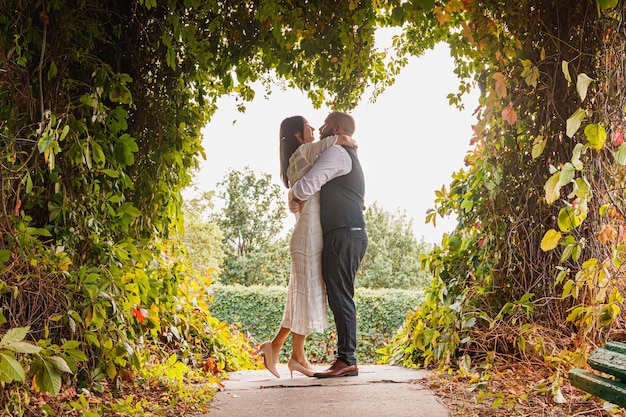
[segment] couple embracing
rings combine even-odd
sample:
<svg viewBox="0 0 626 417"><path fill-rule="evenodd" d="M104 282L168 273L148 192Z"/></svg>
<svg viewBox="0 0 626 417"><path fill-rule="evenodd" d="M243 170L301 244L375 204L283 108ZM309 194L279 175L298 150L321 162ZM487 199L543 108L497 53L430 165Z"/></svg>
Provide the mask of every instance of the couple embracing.
<svg viewBox="0 0 626 417"><path fill-rule="evenodd" d="M322 378L359 375L355 357L356 343L356 309L354 301L354 280L368 245L364 214L364 178L352 136L355 130L355 123L352 116L343 112L331 112L319 130L321 140L315 143L314 130L303 116L290 117L281 122L280 137L281 178L289 191L289 208L296 216L296 223L290 241L291 267L287 299L281 326L273 340L261 343L258 352L263 354L265 367L277 377L281 377L276 368L280 351L288 335L292 334L292 353L287 365L291 375L296 371L308 376ZM307 360L304 348L306 336L314 332L323 332L328 326L326 299L334 316L337 338L334 362L327 370L316 370Z"/></svg>

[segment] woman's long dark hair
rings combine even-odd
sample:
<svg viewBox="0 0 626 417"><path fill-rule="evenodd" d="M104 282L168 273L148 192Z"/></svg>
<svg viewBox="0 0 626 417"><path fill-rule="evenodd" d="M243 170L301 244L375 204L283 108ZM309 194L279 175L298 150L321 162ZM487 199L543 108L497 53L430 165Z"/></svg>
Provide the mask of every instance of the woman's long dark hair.
<svg viewBox="0 0 626 417"><path fill-rule="evenodd" d="M279 135L280 137L280 177L287 188L291 188L287 176L287 171L290 157L301 144L295 136L296 133L300 133L301 137L304 138L304 118L301 116L294 116L286 118L281 122Z"/></svg>

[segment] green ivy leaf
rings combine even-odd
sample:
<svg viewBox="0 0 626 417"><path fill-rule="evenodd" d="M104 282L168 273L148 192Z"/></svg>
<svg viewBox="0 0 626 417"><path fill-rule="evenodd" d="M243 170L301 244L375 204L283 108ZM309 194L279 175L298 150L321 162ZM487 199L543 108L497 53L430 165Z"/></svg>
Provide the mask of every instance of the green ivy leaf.
<svg viewBox="0 0 626 417"><path fill-rule="evenodd" d="M615 159L618 164L622 166L626 165L626 143L625 143L621 145L620 146L615 154Z"/></svg>
<svg viewBox="0 0 626 417"><path fill-rule="evenodd" d="M578 143L575 147L572 155L571 162L575 169L577 170L581 170L583 169L583 165L580 159L582 152L587 149L586 148L584 144Z"/></svg>
<svg viewBox="0 0 626 417"><path fill-rule="evenodd" d="M594 80L586 75L585 73L578 74L576 88L580 98L581 98L581 101L584 101L586 97L589 84Z"/></svg>
<svg viewBox="0 0 626 417"><path fill-rule="evenodd" d="M59 138L59 141L63 141L69 132L70 128L69 125L65 125L62 130L61 134Z"/></svg>
<svg viewBox="0 0 626 417"><path fill-rule="evenodd" d="M56 202L54 201L48 201L48 205L47 203L49 214L49 221L53 221L59 216L60 216L62 210L62 206Z"/></svg>
<svg viewBox="0 0 626 417"><path fill-rule="evenodd" d="M558 171L552 175L548 180L544 186L546 202L550 205L559 198L560 188L560 176L561 172Z"/></svg>
<svg viewBox="0 0 626 417"><path fill-rule="evenodd" d="M14 357L9 354L4 352L0 352L0 382L9 383L13 381L25 382L25 374L24 370L22 366Z"/></svg>
<svg viewBox="0 0 626 417"><path fill-rule="evenodd" d="M56 369L53 363L44 359L40 359L32 363L35 371L33 382L36 389L43 392L48 392L55 396L59 393L62 385L61 374Z"/></svg>
<svg viewBox="0 0 626 417"><path fill-rule="evenodd" d="M585 111L579 108L567 119L566 126L566 135L571 138L573 137L580 127L585 117Z"/></svg>
<svg viewBox="0 0 626 417"><path fill-rule="evenodd" d="M26 185L26 189L25 190L27 194L30 194L32 192L33 188L33 184L31 176L29 171L27 171L23 181L24 181Z"/></svg>
<svg viewBox="0 0 626 417"><path fill-rule="evenodd" d="M400 25L405 22L404 21L404 11L402 7L395 7L392 11L391 15L391 19L392 23L399 25Z"/></svg>
<svg viewBox="0 0 626 417"><path fill-rule="evenodd" d="M492 409L496 409L500 407L502 407L501 406L503 402L503 398L499 397L496 397L498 398L495 398L492 404Z"/></svg>
<svg viewBox="0 0 626 417"><path fill-rule="evenodd" d="M559 186L564 186L571 182L573 180L575 171L573 164L572 164L568 162L563 165L559 178Z"/></svg>
<svg viewBox="0 0 626 417"><path fill-rule="evenodd" d="M49 68L47 74L47 80L49 81L54 78L57 74L58 68L57 70L57 66L54 60L53 59L50 63Z"/></svg>
<svg viewBox="0 0 626 417"><path fill-rule="evenodd" d="M109 169L106 169L102 171L104 174L112 178L117 178L121 175L120 174L118 171Z"/></svg>
<svg viewBox="0 0 626 417"><path fill-rule="evenodd" d="M69 340L65 342L64 342L62 346L61 347L62 350L75 349L81 346L82 342L75 340Z"/></svg>
<svg viewBox="0 0 626 417"><path fill-rule="evenodd" d="M433 10L435 5L435 1L433 0L415 0L412 2L422 8L421 9L426 11Z"/></svg>
<svg viewBox="0 0 626 417"><path fill-rule="evenodd" d="M520 335L517 340L519 349L523 352L524 351L526 350L526 339L522 336Z"/></svg>
<svg viewBox="0 0 626 417"><path fill-rule="evenodd" d="M571 207L565 207L560 210L558 217L558 226L561 231L565 233L579 226L581 222L580 218L576 215L574 209Z"/></svg>
<svg viewBox="0 0 626 417"><path fill-rule="evenodd" d="M40 153L44 153L50 146L53 140L55 140L55 135L50 132L51 131L46 130L42 135L38 142L38 149Z"/></svg>
<svg viewBox="0 0 626 417"><path fill-rule="evenodd" d="M86 361L89 359L88 358L85 353L80 350L76 349L69 349L68 348L67 353L72 358L78 361Z"/></svg>
<svg viewBox="0 0 626 417"><path fill-rule="evenodd" d="M598 4L602 10L611 9L616 7L618 3L618 0L598 0Z"/></svg>
<svg viewBox="0 0 626 417"><path fill-rule="evenodd" d="M10 258L12 252L10 250L6 249L0 249L0 263L4 263L7 262Z"/></svg>
<svg viewBox="0 0 626 417"><path fill-rule="evenodd" d="M48 230L44 228L39 228L29 227L26 229L28 233L34 236L39 236L50 237L52 236L49 230Z"/></svg>
<svg viewBox="0 0 626 417"><path fill-rule="evenodd" d="M591 258L587 260L582 264L582 269L585 269L595 267L598 263L598 259L596 258Z"/></svg>
<svg viewBox="0 0 626 417"><path fill-rule="evenodd" d="M588 182L583 178L577 178L576 181L576 195L582 200L586 200L587 198L591 193L590 187Z"/></svg>
<svg viewBox="0 0 626 417"><path fill-rule="evenodd" d="M102 148L97 142L93 141L92 144L93 152L93 159L97 166L101 168L103 167L106 161L106 159Z"/></svg>
<svg viewBox="0 0 626 417"><path fill-rule="evenodd" d="M461 204L460 206L461 210L462 208L466 213L471 211L473 207L473 201L468 199L464 199Z"/></svg>
<svg viewBox="0 0 626 417"><path fill-rule="evenodd" d="M563 263L567 261L572 254L575 245L567 245L564 249L562 254L561 257L561 262ZM557 282L559 281L559 277L562 281L562 277L560 273L557 278Z"/></svg>
<svg viewBox="0 0 626 417"><path fill-rule="evenodd" d="M535 159L539 157L543 152L545 148L547 141L542 135L538 135L535 139L533 143L532 150L532 158Z"/></svg>
<svg viewBox="0 0 626 417"><path fill-rule="evenodd" d="M586 136L589 143L589 147L596 150L601 150L605 142L607 136L606 131L602 125L598 124L590 124L586 126L584 132Z"/></svg>
<svg viewBox="0 0 626 417"><path fill-rule="evenodd" d="M539 77L539 71L537 67L529 60L522 60L523 70L521 74L525 81L527 85L534 87L538 86L537 85L537 81Z"/></svg>
<svg viewBox="0 0 626 417"><path fill-rule="evenodd" d="M120 165L125 166L129 166L134 164L134 152L138 152L138 147L135 141L131 136L127 134L123 134L118 140L115 146L114 151L115 156L116 160Z"/></svg>
<svg viewBox="0 0 626 417"><path fill-rule="evenodd" d="M128 88L128 87L120 83L114 85L109 91L109 99L113 102L124 104L128 104L132 102L132 94Z"/></svg>
<svg viewBox="0 0 626 417"><path fill-rule="evenodd" d="M118 106L111 111L111 121L109 125L113 133L118 133L118 132L127 130L128 126L127 119L129 115L125 108L121 107L122 106Z"/></svg>
<svg viewBox="0 0 626 417"><path fill-rule="evenodd" d="M9 329L5 334L0 341L0 348L6 348L10 349L12 345L23 340L27 334L30 328L29 325L25 327L20 327Z"/></svg>
<svg viewBox="0 0 626 417"><path fill-rule="evenodd" d="M51 356L48 358L50 362L54 364L55 368L60 371L68 373L72 373L72 372L67 363L62 357L56 356Z"/></svg>
<svg viewBox="0 0 626 417"><path fill-rule="evenodd" d="M142 214L141 213L138 209L133 206L132 203L126 202L128 203L123 203L120 207L117 214L121 215L126 214L133 217L138 217Z"/></svg>

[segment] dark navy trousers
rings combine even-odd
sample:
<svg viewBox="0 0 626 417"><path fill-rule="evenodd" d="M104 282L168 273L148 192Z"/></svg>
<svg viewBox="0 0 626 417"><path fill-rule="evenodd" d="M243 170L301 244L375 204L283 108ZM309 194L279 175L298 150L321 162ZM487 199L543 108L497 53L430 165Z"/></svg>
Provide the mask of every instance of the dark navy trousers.
<svg viewBox="0 0 626 417"><path fill-rule="evenodd" d="M354 301L354 284L357 271L365 254L368 244L368 236L366 230L350 230L345 228L328 231L324 236L324 241L322 257L322 272L326 287L329 305L334 317L337 335L337 347L335 353L335 357L350 365L356 364L355 354L357 325L356 318L356 307Z"/></svg>

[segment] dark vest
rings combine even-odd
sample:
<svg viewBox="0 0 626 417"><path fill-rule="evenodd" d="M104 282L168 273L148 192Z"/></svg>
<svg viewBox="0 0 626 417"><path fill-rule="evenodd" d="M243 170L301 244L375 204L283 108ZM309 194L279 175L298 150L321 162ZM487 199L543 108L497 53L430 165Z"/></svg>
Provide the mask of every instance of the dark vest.
<svg viewBox="0 0 626 417"><path fill-rule="evenodd" d="M345 227L358 227L365 228L364 209L364 178L362 168L358 159L355 149L350 147L344 147L352 159L352 169L348 174L335 178L327 183L321 188L320 195L320 214L322 227L324 234L335 229Z"/></svg>

